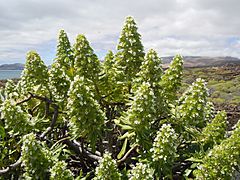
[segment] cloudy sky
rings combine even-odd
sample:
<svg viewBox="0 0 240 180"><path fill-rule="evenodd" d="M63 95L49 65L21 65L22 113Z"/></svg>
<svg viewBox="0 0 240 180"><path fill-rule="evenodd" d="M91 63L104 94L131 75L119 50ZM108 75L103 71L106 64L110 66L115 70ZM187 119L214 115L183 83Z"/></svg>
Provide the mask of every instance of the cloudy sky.
<svg viewBox="0 0 240 180"><path fill-rule="evenodd" d="M73 44L77 34L85 34L98 56L102 59L109 49L115 50L123 23L126 16L130 15L134 17L138 25L139 31L142 36L143 44L146 50L153 48L157 50L160 56L167 56L179 53L183 55L224 56L229 56L240 57L240 0L7 0L0 0L0 64L17 62L24 63L26 52L30 50L36 50L47 64L51 64L55 54L56 48L56 38L59 30L64 28Z"/></svg>

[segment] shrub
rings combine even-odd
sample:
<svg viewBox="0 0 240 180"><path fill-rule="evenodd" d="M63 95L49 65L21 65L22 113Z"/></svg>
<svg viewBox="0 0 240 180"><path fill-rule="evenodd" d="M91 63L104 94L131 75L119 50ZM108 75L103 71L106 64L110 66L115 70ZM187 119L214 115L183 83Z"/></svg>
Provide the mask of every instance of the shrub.
<svg viewBox="0 0 240 180"><path fill-rule="evenodd" d="M223 111L216 114L212 104L208 99L209 95L205 80L197 79L182 95L180 91L182 78L183 60L182 56L176 55L168 69L164 71L161 65L161 60L156 51L152 49L145 55L140 35L137 30L136 23L132 17L127 17L120 38L116 53L109 51L104 62L99 61L85 35L78 35L75 44L71 47L66 33L62 30L60 31L56 57L50 71L35 51L28 52L25 68L18 84L14 85L10 80L1 93L0 148L1 153L0 174L5 179L117 179L180 179L184 178L207 179L229 179L238 170L240 163L240 144L239 123L228 137L225 131L226 125L226 115Z"/></svg>

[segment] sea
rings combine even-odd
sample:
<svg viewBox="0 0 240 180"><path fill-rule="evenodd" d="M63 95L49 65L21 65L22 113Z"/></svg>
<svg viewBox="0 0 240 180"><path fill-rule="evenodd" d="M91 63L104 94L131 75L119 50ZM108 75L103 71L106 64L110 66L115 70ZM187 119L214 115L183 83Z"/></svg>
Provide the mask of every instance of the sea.
<svg viewBox="0 0 240 180"><path fill-rule="evenodd" d="M22 70L0 70L0 80L11 79L20 78Z"/></svg>

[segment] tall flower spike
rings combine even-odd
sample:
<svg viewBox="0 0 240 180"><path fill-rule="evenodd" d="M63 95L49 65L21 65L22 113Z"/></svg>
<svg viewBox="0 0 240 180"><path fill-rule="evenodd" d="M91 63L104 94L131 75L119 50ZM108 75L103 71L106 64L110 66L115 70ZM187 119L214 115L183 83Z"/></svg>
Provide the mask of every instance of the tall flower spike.
<svg viewBox="0 0 240 180"><path fill-rule="evenodd" d="M140 82L140 83L145 82L149 82L154 89L159 84L162 77L163 71L161 66L162 62L160 58L158 56L156 51L152 49L150 49L148 53L146 55L143 62L141 68L140 66L140 71L137 75Z"/></svg>
<svg viewBox="0 0 240 180"><path fill-rule="evenodd" d="M122 30L117 48L118 52L116 55L116 66L119 70L123 71L124 78L128 83L128 81L132 81L132 77L133 79L139 71L144 58L144 50L143 46L141 42L141 36L138 32L137 29L138 29L134 20L133 17L130 16L126 18L125 23Z"/></svg>
<svg viewBox="0 0 240 180"><path fill-rule="evenodd" d="M169 68L167 69L165 73L162 77L160 84L163 89L163 94L165 95L165 99L169 101L171 104L177 98L176 94L178 89L180 88L182 78L183 64L183 59L180 55L176 55L178 56L175 56L171 63Z"/></svg>
<svg viewBox="0 0 240 180"><path fill-rule="evenodd" d="M148 165L150 164L146 164L139 162L141 163L137 163L133 168L128 175L129 179L130 180L153 180L154 178L154 170Z"/></svg>
<svg viewBox="0 0 240 180"><path fill-rule="evenodd" d="M90 46L85 36L80 34L80 35L77 36L76 42L74 46L74 55L75 61L74 65L75 73L80 76L84 77L84 80L96 83L98 81L100 70L100 62L97 57L93 50Z"/></svg>
<svg viewBox="0 0 240 180"><path fill-rule="evenodd" d="M116 77L116 68L114 67L114 63L115 57L112 51L109 51L106 55L104 61L102 65L102 74L100 78L100 83L102 95L106 98L103 99L106 101L113 101L117 102L117 99L121 93L121 92L116 91L118 90L116 82L117 82Z"/></svg>
<svg viewBox="0 0 240 180"><path fill-rule="evenodd" d="M64 162L64 161L60 161L56 163L55 164L50 170L51 176L50 175L50 180L74 180L74 177L72 172L68 169L67 168L67 163Z"/></svg>
<svg viewBox="0 0 240 180"><path fill-rule="evenodd" d="M33 124L29 123L31 122L30 120L31 116L26 112L24 112L20 106L16 106L14 101L9 100L5 100L1 107L1 119L4 119L5 121L5 128L8 129L9 133L21 134L22 135L27 133L32 130Z"/></svg>
<svg viewBox="0 0 240 180"><path fill-rule="evenodd" d="M29 92L41 94L47 95L45 94L48 93L49 88L48 85L49 80L48 73L48 69L47 67L41 59L39 55L34 51L31 51L27 53L27 58L24 70L23 71L21 77L21 81L20 79L22 93L26 94Z"/></svg>
<svg viewBox="0 0 240 180"><path fill-rule="evenodd" d="M145 150L149 150L151 147L150 138L151 140L150 134L154 133L153 132L151 128L152 123L156 120L156 99L153 90L150 85L151 84L147 83L143 82L143 83L137 90L134 97L133 96L133 101L131 102L131 106L125 114L121 117L120 116L120 121L131 126L133 129L133 131L136 135L136 142L140 144Z"/></svg>
<svg viewBox="0 0 240 180"><path fill-rule="evenodd" d="M198 165L198 169L194 171L196 178L197 179L235 179L237 177L234 178L234 173L238 171L239 170L240 158L240 121L239 121L235 129L230 137L222 141L221 144L214 146L212 150L204 157L202 161L203 163Z"/></svg>
<svg viewBox="0 0 240 180"><path fill-rule="evenodd" d="M172 174L172 167L176 157L177 157L177 135L171 125L163 124L159 131L158 132L153 144L153 148L150 150L152 153L152 158L154 163L156 167L156 172L158 175L159 176L168 176Z"/></svg>
<svg viewBox="0 0 240 180"><path fill-rule="evenodd" d="M106 55L105 59L103 63L103 69L105 73L107 73L112 70L114 63L114 55L112 51L110 49Z"/></svg>
<svg viewBox="0 0 240 180"><path fill-rule="evenodd" d="M95 177L92 179L97 180L119 180L121 179L121 175L118 170L116 161L112 159L111 155L109 153L105 153L99 163L99 165L96 169Z"/></svg>
<svg viewBox="0 0 240 180"><path fill-rule="evenodd" d="M67 111L70 121L69 119L69 124L72 135L77 138L82 137L86 138L90 141L91 145L95 147L95 143L98 136L100 134L102 129L101 129L104 122L105 116L96 100L93 99L93 95L90 90L88 86L84 83L84 78L82 77L76 76L71 84L70 90L68 95L69 95L67 107L68 111Z"/></svg>
<svg viewBox="0 0 240 180"><path fill-rule="evenodd" d="M179 100L179 106L177 107L178 115L179 115L178 120L181 121L183 126L190 126L195 127L202 128L206 125L207 121L205 120L209 119L205 117L210 113L205 111L207 109L205 109L207 104L208 90L206 86L206 82L205 81L201 79L197 79L189 88L185 93Z"/></svg>
<svg viewBox="0 0 240 180"><path fill-rule="evenodd" d="M36 136L33 133L26 135L23 137L22 154L21 158L23 167L25 172L23 175L24 179L48 179L50 166L51 167L53 165L52 156L53 156L51 152L45 144L37 140L36 141Z"/></svg>
<svg viewBox="0 0 240 180"><path fill-rule="evenodd" d="M214 119L209 123L207 124L205 128L204 127L200 136L200 138L201 144L206 145L209 149L213 147L213 145L218 144L224 139L225 135L225 133L227 125L227 119L226 112L222 111L224 112L218 112Z"/></svg>
<svg viewBox="0 0 240 180"><path fill-rule="evenodd" d="M50 82L50 86L52 94L54 94L53 98L58 101L62 101L63 98L66 97L68 91L70 86L70 81L73 77L72 70L73 72L73 54L70 43L68 39L67 35L64 30L61 30L58 39L57 52L55 60L51 67L49 74Z"/></svg>

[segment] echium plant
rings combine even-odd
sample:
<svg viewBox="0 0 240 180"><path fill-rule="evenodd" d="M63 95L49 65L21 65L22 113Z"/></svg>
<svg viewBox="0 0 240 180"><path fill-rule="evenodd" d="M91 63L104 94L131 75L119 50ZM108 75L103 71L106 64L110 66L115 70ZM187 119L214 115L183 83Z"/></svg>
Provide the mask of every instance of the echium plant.
<svg viewBox="0 0 240 180"><path fill-rule="evenodd" d="M105 116L99 105L95 99L93 98L94 96L90 89L86 84L84 80L84 77L76 76L71 84L68 96L67 113L69 118L69 127L71 131L74 138L82 137L83 138L87 138L90 142L94 149L95 145L97 139L101 133L103 124L104 124Z"/></svg>
<svg viewBox="0 0 240 180"><path fill-rule="evenodd" d="M148 151L151 145L150 141L151 137L150 136L153 132L151 128L151 124L156 120L156 100L153 89L151 87L150 83L146 82L143 82L142 84L137 90L128 110L124 113L124 115L119 118L119 122L116 120L115 122L121 126L122 124L129 125L122 128L128 130L127 134L131 134L135 136L136 142L143 146L143 148L148 149Z"/></svg>
<svg viewBox="0 0 240 180"><path fill-rule="evenodd" d="M138 31L134 18L130 16L126 18L125 23L122 30L117 48L118 51L116 55L116 63L115 65L118 70L118 71L123 72L119 74L122 76L118 79L121 81L128 84L128 91L132 90L131 89L131 83L133 79L139 71L144 58L145 53L144 52L144 48L141 42L141 36L138 32L137 29Z"/></svg>
<svg viewBox="0 0 240 180"><path fill-rule="evenodd" d="M132 17L127 17L120 38L116 54L110 51L106 56L105 62L100 62L84 35L78 35L73 48L71 46L64 30L60 31L56 57L48 78L48 70L37 53L32 51L28 53L25 69L16 87L10 80L7 84L5 90L0 90L0 107L1 111L0 130L0 179L90 179L113 180L128 179L133 180L140 179L181 179L185 178L198 179L231 179L239 169L240 163L240 121L234 130L226 133L226 113L222 112L216 113L208 98L208 92L205 81L198 79L182 94L179 90L182 78L183 60L181 56L175 56L169 68L163 72L161 61L155 50L150 50L145 57L140 35L137 31L136 23Z"/></svg>
<svg viewBox="0 0 240 180"><path fill-rule="evenodd" d="M124 99L118 96L121 94L120 88L117 87L119 86L117 83L116 74L117 70L115 66L114 67L115 61L115 56L111 50L106 54L103 64L102 62L100 81L101 94L105 97L104 100L108 102L114 101L112 102L118 102L119 100L120 99Z"/></svg>
<svg viewBox="0 0 240 180"><path fill-rule="evenodd" d="M176 109L177 113L176 116L177 120L182 126L189 127L194 127L202 129L206 124L207 123L205 118L207 113L208 114L210 113L205 109L207 104L208 90L206 86L206 82L205 81L201 79L197 79L189 88L178 101L178 105ZM212 110L210 109L206 109L210 111Z"/></svg>
<svg viewBox="0 0 240 180"><path fill-rule="evenodd" d="M155 173L158 178L172 178L172 170L173 164L177 157L178 136L175 131L171 126L170 124L163 124L159 131L158 130L157 135L153 143L153 146L151 150L152 154L153 165L155 168L156 173Z"/></svg>
<svg viewBox="0 0 240 180"><path fill-rule="evenodd" d="M163 87L163 95L164 95L166 100L170 103L174 103L177 98L177 92L179 89L181 85L182 76L183 66L183 60L182 56L178 55L176 55L173 59L169 67L165 72L160 83L161 87Z"/></svg>
<svg viewBox="0 0 240 180"><path fill-rule="evenodd" d="M73 77L73 62L74 64L73 52L68 38L67 35L63 29L59 33L56 57L53 64L52 65L49 74L50 85L51 93L54 95L53 98L58 101L62 101L67 95L70 85L70 81Z"/></svg>
<svg viewBox="0 0 240 180"><path fill-rule="evenodd" d="M98 58L91 47L88 41L84 35L80 34L81 35L78 35L76 39L76 43L74 45L74 49L73 47L74 53L74 73L77 75L84 77L84 81L89 82L90 85L93 85L98 82L99 74L101 69L100 68L100 62L98 59Z"/></svg>
<svg viewBox="0 0 240 180"><path fill-rule="evenodd" d="M46 144L37 140L35 135L33 133L29 134L28 134L23 137L22 154L21 158L22 164L22 166L25 172L22 176L26 179L48 179L50 173L49 170L53 165L52 155L51 151L47 148Z"/></svg>
<svg viewBox="0 0 240 180"><path fill-rule="evenodd" d="M16 106L16 102L12 100L5 100L1 107L1 119L4 119L5 125L5 129L7 129L9 134L18 134L22 135L27 133L28 132L33 128L34 122L31 121L31 115L24 111L23 110L20 106Z"/></svg>
<svg viewBox="0 0 240 180"><path fill-rule="evenodd" d="M195 176L196 174L196 179L227 179L231 180L234 176L235 175L233 174L239 170L240 158L240 121L239 121L232 133L230 137L224 140L218 145L214 146L212 150L210 150L208 154L202 159L202 163L199 163L198 168L198 169L194 171Z"/></svg>
<svg viewBox="0 0 240 180"><path fill-rule="evenodd" d="M162 93L164 87L161 87L161 82L163 74L162 63L161 59L159 58L157 53L155 50L151 49L150 49L148 53L146 55L142 64L140 68L140 72L137 75L137 77L135 81L135 88L142 84L143 82L151 84L150 85L150 86L153 90L155 97L156 104L155 107L159 117L162 117L167 115L168 111L166 105L167 107L166 101L165 103L164 97Z"/></svg>
<svg viewBox="0 0 240 180"><path fill-rule="evenodd" d="M118 170L117 168L117 164L115 160L113 158L112 160L111 154L107 153L106 152L103 156L103 157L99 162L99 164L97 168L96 169L94 180L121 180L121 175Z"/></svg>
<svg viewBox="0 0 240 180"><path fill-rule="evenodd" d="M42 94L47 95L45 94L49 93L49 82L48 71L47 67L41 59L39 55L35 51L31 51L27 53L27 58L24 69L21 76L21 80L19 81L22 93L27 94L28 92Z"/></svg>
<svg viewBox="0 0 240 180"><path fill-rule="evenodd" d="M150 167L149 163L145 163L139 162L141 163L137 163L130 171L128 175L129 179L130 180L153 180L154 178L154 169Z"/></svg>
<svg viewBox="0 0 240 180"><path fill-rule="evenodd" d="M207 148L211 148L215 145L220 143L225 137L225 135L227 124L227 119L226 112L222 111L223 112L218 112L212 121L208 123L207 124L203 129L201 134L199 138L200 142L203 146Z"/></svg>
<svg viewBox="0 0 240 180"><path fill-rule="evenodd" d="M1 101L3 101L7 99L14 99L18 97L19 93L17 89L16 85L13 80L7 80L6 85L5 83L5 88L4 88L2 96Z"/></svg>
<svg viewBox="0 0 240 180"><path fill-rule="evenodd" d="M50 180L74 180L74 177L72 172L68 169L67 168L67 163L63 162L65 161L60 161L56 163L55 163L53 167L50 169L51 177L50 175Z"/></svg>
<svg viewBox="0 0 240 180"><path fill-rule="evenodd" d="M142 82L146 82L150 83L151 87L154 88L159 88L159 84L163 74L162 63L161 59L159 58L157 53L155 50L151 49L150 49L146 55L142 64L140 68L140 72L137 75L137 82L141 84Z"/></svg>

